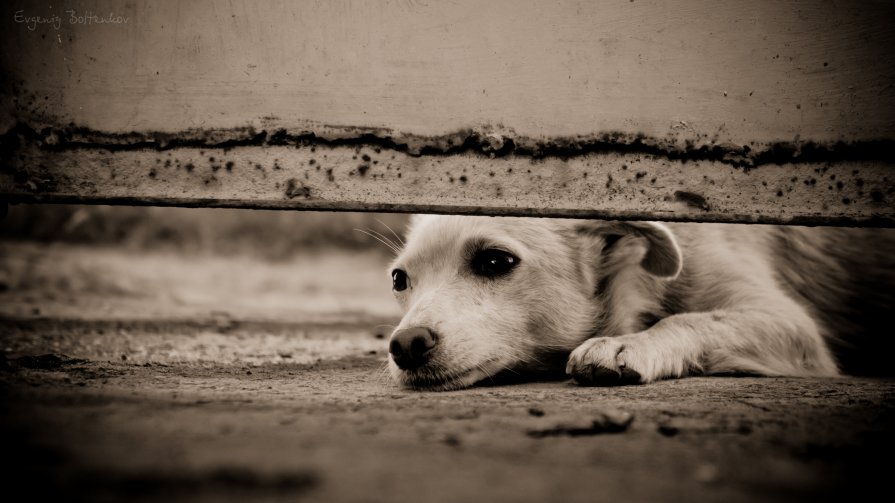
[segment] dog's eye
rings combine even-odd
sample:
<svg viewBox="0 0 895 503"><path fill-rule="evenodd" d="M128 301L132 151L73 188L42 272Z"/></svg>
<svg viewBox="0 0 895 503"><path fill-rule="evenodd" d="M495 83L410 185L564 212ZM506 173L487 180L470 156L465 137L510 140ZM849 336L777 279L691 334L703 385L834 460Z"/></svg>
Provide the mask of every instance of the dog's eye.
<svg viewBox="0 0 895 503"><path fill-rule="evenodd" d="M392 273L393 286L393 290L398 291L404 291L407 287L407 276L404 270L399 269L395 269Z"/></svg>
<svg viewBox="0 0 895 503"><path fill-rule="evenodd" d="M498 277L508 273L519 264L519 259L510 253L503 250L495 249L485 249L476 253L471 262L472 269L475 274L483 277L492 278Z"/></svg>

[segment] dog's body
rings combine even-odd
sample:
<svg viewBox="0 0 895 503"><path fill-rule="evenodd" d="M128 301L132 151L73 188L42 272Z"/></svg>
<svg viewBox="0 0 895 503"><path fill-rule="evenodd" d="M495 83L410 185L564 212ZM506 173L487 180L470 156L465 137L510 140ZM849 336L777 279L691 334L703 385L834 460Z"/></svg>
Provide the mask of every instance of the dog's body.
<svg viewBox="0 0 895 503"><path fill-rule="evenodd" d="M392 374L405 386L432 389L456 389L505 372L564 369L579 382L589 384L642 383L694 374L746 373L763 375L832 376L840 372L880 374L892 371L886 366L893 347L888 310L895 306L895 261L888 255L895 250L895 232L876 230L701 224L685 224L446 216L425 216L414 219L406 245L391 269L396 296L406 311L390 345Z"/></svg>

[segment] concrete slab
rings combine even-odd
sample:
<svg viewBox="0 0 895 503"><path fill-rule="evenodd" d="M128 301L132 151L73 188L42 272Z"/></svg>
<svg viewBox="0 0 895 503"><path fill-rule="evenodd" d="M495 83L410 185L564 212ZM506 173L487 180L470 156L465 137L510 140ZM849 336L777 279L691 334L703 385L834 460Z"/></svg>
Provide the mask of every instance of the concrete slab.
<svg viewBox="0 0 895 503"><path fill-rule="evenodd" d="M357 281L351 290L342 290L343 281L320 281L320 271L356 279L381 274L382 256L334 254L314 268L302 267L303 259L280 263L149 253L124 253L111 249L4 243L0 255L0 398L0 433L3 439L2 487L7 496L78 501L533 501L842 501L886 490L895 438L895 381L870 379L695 378L616 388L583 388L567 380L526 382L488 381L472 389L450 392L419 392L397 388L386 373L384 332L391 319L373 280ZM297 302L333 297L341 302L315 304L317 316L260 302L277 296ZM352 312L347 306L369 306Z"/></svg>

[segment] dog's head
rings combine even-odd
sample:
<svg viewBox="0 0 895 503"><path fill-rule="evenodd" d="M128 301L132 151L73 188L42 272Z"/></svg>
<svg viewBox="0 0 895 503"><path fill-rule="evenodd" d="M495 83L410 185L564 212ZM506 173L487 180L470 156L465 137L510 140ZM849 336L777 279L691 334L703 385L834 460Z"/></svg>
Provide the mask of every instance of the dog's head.
<svg viewBox="0 0 895 503"><path fill-rule="evenodd" d="M402 385L424 389L455 389L465 387L504 371L520 372L562 369L569 352L589 337L625 330L624 324L637 317L641 307L636 299L623 299L631 289L656 288L660 278L677 276L681 266L680 252L669 230L660 224L604 222L527 218L448 216L417 216L412 221L406 244L389 269L394 295L406 313L392 335L389 347L391 373ZM629 285L614 285L620 281Z"/></svg>

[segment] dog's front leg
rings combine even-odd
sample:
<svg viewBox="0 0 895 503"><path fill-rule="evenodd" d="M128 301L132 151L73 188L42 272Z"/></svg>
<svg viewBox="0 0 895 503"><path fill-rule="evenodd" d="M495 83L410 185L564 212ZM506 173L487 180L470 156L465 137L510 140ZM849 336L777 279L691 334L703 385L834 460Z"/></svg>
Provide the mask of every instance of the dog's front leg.
<svg viewBox="0 0 895 503"><path fill-rule="evenodd" d="M688 313L669 316L645 331L614 337L596 337L586 341L571 353L566 371L580 384L605 385L631 383L646 383L665 378L674 378L692 374L749 373L761 375L828 376L837 375L837 368L813 321L799 308L779 310L719 310L701 313Z"/></svg>

